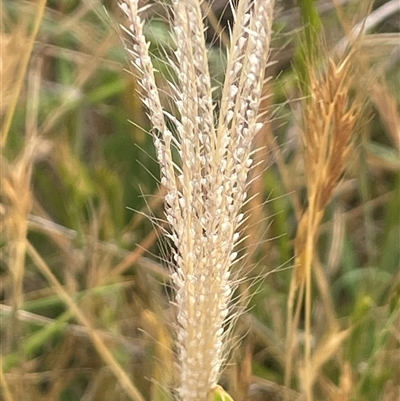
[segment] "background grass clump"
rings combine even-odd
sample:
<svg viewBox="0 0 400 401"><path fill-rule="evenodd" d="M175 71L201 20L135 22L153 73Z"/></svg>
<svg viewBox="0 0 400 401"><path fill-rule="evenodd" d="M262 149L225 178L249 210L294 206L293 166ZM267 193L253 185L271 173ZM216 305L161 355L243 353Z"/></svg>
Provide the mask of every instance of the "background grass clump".
<svg viewBox="0 0 400 401"><path fill-rule="evenodd" d="M1 2L1 178L0 329L1 349L0 398L6 400L172 400L170 390L175 375L172 315L168 301L169 270L160 260L159 232L144 215L150 209L155 218L163 219L163 189L157 186L158 170L146 114L138 98L136 78L123 72L127 59L113 25L122 18L115 1L26 1ZM234 400L299 399L303 395L319 400L395 401L400 389L399 319L400 273L400 196L399 39L399 10L393 1L375 1L369 11L362 0L334 2L304 2L282 1L277 3L272 61L267 73L274 78L265 84L265 91L272 94L263 106L274 119L263 127L255 145L261 149L251 185L245 248L249 254L242 275L259 280L254 288L243 283L236 291L252 297L249 310L239 318L235 334L243 337L220 381ZM298 270L300 252L295 250L310 204L309 174L304 158L307 141L307 98L312 92L310 70L318 77L328 59L340 64L340 45L358 23L367 30L354 51L350 73L358 72L345 89L350 106L358 101L359 119L352 130L342 168L312 236L314 247L309 288L302 293ZM146 10L148 21L146 28L160 89L164 90L167 105L169 88L165 79L174 73L163 60L173 50L163 9L155 6ZM213 11L220 27L211 22L207 35L210 46L210 67L216 87L222 82L225 61L226 30L217 34L229 18L229 8L222 14L226 2L214 1ZM315 369L307 370L307 351ZM293 297L293 311L289 310L290 293Z"/></svg>

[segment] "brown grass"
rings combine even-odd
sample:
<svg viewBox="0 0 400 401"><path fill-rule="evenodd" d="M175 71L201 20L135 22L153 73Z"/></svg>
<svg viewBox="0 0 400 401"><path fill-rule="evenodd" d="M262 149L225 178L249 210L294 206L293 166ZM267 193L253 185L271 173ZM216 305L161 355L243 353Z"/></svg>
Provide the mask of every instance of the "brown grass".
<svg viewBox="0 0 400 401"><path fill-rule="evenodd" d="M295 274L292 280L288 303L288 349L286 363L286 386L290 383L295 331L299 323L300 306L305 294L305 342L304 361L302 378L307 400L313 401L313 385L316 375L323 363L317 363L316 358L325 353L325 362L336 352L348 334L348 330L339 334L332 306L332 302L327 296L324 305L328 313L328 331L331 331L333 348L329 350L324 346L315 350L315 358L311 353L312 324L311 320L312 298L312 283L313 269L321 294L329 294L327 280L322 269L314 260L319 228L327 206L348 162L351 158L355 141L354 136L357 121L360 117L362 108L359 99L351 99L351 89L354 85L355 64L357 59L353 50L346 57L337 62L329 58L323 70L309 62L310 92L303 102L303 129L302 138L304 149L304 165L306 178L307 206L299 221L295 241ZM297 312L293 314L295 302L297 303Z"/></svg>

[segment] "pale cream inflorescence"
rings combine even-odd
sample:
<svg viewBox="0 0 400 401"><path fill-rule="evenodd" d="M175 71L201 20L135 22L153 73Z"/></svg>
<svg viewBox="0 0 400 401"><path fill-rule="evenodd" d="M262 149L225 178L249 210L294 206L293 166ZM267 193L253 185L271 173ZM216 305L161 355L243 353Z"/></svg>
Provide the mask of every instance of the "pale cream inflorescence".
<svg viewBox="0 0 400 401"><path fill-rule="evenodd" d="M251 163L251 145L260 125L256 120L268 57L274 1L265 0L240 0L235 18L219 115L215 122L204 29L200 0L172 0L173 24L176 47L174 68L177 79L174 89L174 98L180 117L175 119L176 131L174 135L166 126L146 41L143 34L143 23L139 15L137 0L121 1L121 8L129 20L130 26L124 29L131 39L126 45L133 66L139 72L144 101L154 130L154 140L161 171L161 182L167 189L165 200L166 218L171 228L170 237L175 245L174 258L176 269L172 276L176 291L178 364L180 371L178 394L182 401L206 400L207 394L217 383L222 365L226 357L226 336L230 333L226 328L235 281L231 276L230 269L236 258L235 246L238 242L240 225L243 220L241 209L246 199L247 179ZM172 147L177 148L180 160L175 163L172 158Z"/></svg>

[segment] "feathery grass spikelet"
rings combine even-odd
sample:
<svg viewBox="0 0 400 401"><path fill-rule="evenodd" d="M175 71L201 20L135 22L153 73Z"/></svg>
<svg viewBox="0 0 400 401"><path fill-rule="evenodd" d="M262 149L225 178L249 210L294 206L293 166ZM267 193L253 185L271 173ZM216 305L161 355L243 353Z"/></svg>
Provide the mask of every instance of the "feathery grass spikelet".
<svg viewBox="0 0 400 401"><path fill-rule="evenodd" d="M239 212L246 200L247 176L252 164L251 147L254 137L261 126L256 122L269 51L274 1L241 1L237 10L228 57L228 64L218 120L214 121L214 109L200 0L172 1L173 23L176 47L174 68L178 84L173 85L175 101L181 118L175 120L176 131L174 135L166 126L143 31L143 23L138 14L138 1L132 0L119 3L130 22L129 29L124 28L133 44L125 43L132 64L140 76L140 84L143 89L143 101L154 129L153 136L161 171L161 183L166 186L165 207L166 218L171 228L169 236L175 245L174 258L176 269L172 276L176 291L177 323L177 343L180 377L177 391L181 400L205 400L209 391L217 385L222 365L227 355L225 347L230 330L226 328L232 320L229 314L235 282L229 270L236 258L235 247L240 236L239 231L244 216ZM178 150L179 163L172 160L172 146Z"/></svg>
<svg viewBox="0 0 400 401"><path fill-rule="evenodd" d="M319 227L328 204L343 172L353 146L352 136L361 111L359 99L355 98L351 101L349 91L352 85L355 71L354 56L355 50L351 49L346 57L336 62L329 57L325 70L321 70L312 61L308 60L309 96L305 97L303 104L303 119L304 129L302 135L304 150L304 161L305 165L308 206L299 221L295 241L296 272L291 284L288 303L287 346L285 384L288 388L290 380L292 363L293 328L298 324L300 306L304 290L305 304L305 346L304 350L305 364L305 372L303 385L307 400L313 401L313 372L311 354L311 294L312 270ZM292 314L295 294L298 290L298 306L295 315Z"/></svg>
<svg viewBox="0 0 400 401"><path fill-rule="evenodd" d="M309 204L309 208L303 215L300 221L295 244L297 257L299 264L297 271L297 279L300 284L305 273L302 258L304 257L306 238L310 236L314 238L325 209L340 178L343 173L346 163L353 148L352 136L361 110L360 103L357 99L350 103L349 90L354 73L353 51L344 60L336 62L329 58L327 68L324 74L316 72L314 68L310 68L310 97L305 101L304 116L304 123L305 129L303 135L305 165ZM309 213L312 213L312 227L308 227Z"/></svg>

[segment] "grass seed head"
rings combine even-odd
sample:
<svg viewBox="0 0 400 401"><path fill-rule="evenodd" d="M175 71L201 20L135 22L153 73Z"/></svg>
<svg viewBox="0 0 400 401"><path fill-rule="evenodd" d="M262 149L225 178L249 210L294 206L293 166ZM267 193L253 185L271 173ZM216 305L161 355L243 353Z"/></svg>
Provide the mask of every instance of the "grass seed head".
<svg viewBox="0 0 400 401"><path fill-rule="evenodd" d="M166 126L143 31L143 24L138 13L138 1L121 2L121 7L129 21L129 27L124 29L132 43L126 42L128 53L131 57L131 63L139 74L143 93L143 102L149 111L161 174L161 183L166 186L165 213L172 232L176 269L172 276L176 291L175 302L177 309L177 346L180 377L177 391L181 400L206 400L208 391L216 386L223 364L227 356L227 342L230 332L229 325L235 320L230 316L232 296L236 283L229 270L237 257L235 250L240 224L240 211L246 199L248 173L252 166L251 149L254 137L260 128L257 118L269 49L274 1L240 1L237 11L228 56L226 75L219 115L215 118L204 31L203 17L200 0L172 1L173 27L176 48L174 69L177 81L172 84L179 116L176 120L175 132L171 132ZM172 158L172 144L178 152L178 161Z"/></svg>

